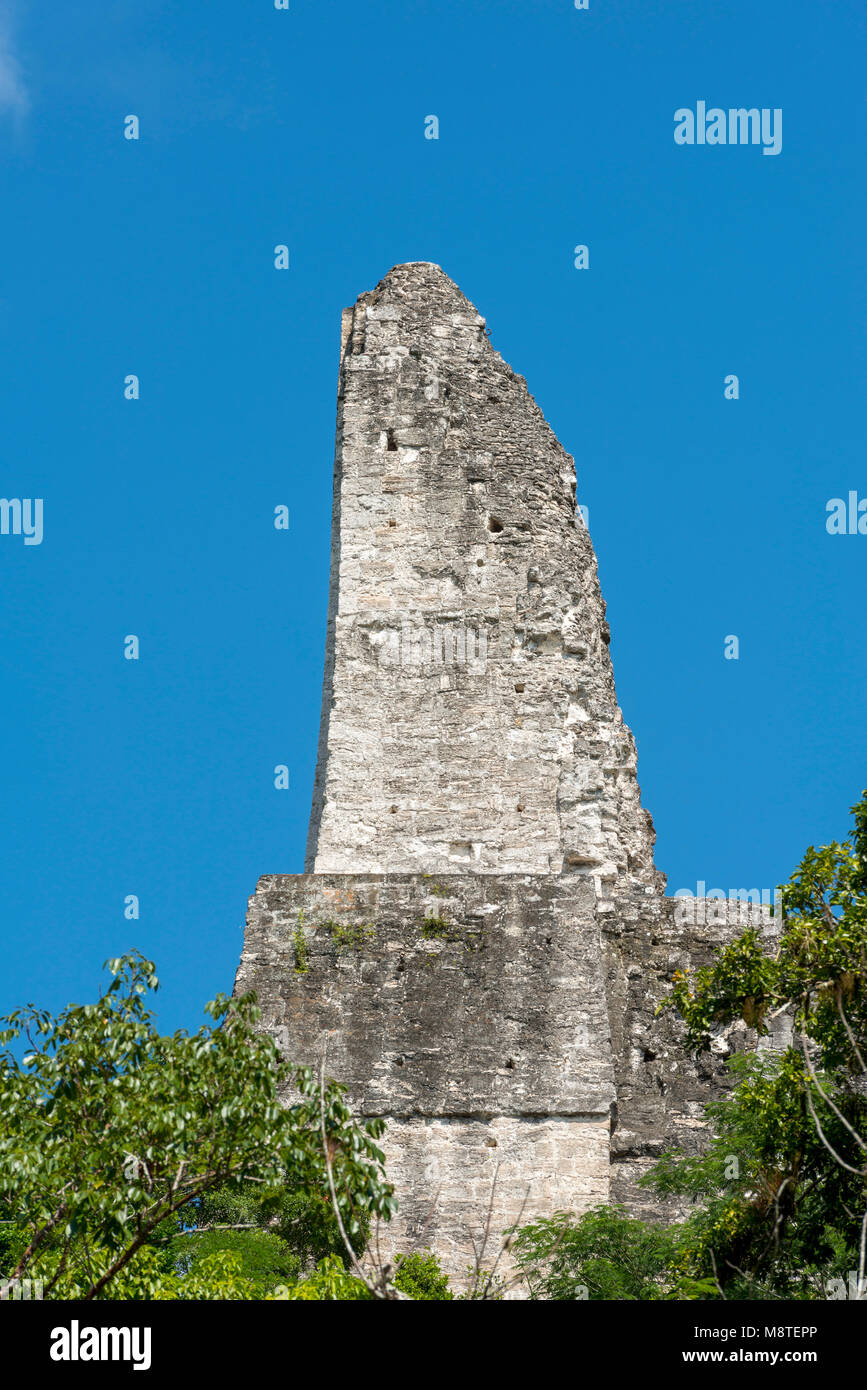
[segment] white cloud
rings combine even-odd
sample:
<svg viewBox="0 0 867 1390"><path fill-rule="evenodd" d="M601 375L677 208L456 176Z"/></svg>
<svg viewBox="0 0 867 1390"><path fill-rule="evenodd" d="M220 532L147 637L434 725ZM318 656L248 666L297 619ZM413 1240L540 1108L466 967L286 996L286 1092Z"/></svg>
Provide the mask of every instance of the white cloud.
<svg viewBox="0 0 867 1390"><path fill-rule="evenodd" d="M19 64L14 52L12 38L11 8L4 0L0 0L0 113L9 112L20 118L29 110L29 98Z"/></svg>

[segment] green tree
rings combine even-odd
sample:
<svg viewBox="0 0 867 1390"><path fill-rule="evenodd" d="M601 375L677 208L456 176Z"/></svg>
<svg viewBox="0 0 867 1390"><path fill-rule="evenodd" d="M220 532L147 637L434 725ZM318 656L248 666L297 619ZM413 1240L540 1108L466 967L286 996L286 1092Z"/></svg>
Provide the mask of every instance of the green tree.
<svg viewBox="0 0 867 1390"><path fill-rule="evenodd" d="M675 1231L649 1225L616 1207L597 1207L578 1217L562 1213L529 1224L518 1231L513 1244L514 1259L532 1298L558 1301L589 1300L654 1300L670 1297L681 1282L675 1270L676 1238Z"/></svg>
<svg viewBox="0 0 867 1390"><path fill-rule="evenodd" d="M850 1288L853 1270L865 1297L865 1249L867 1242L867 1008L864 987L867 958L867 792L853 809L854 826L848 841L809 849L784 890L780 937L770 955L756 931L746 931L705 970L675 976L671 996L662 1007L678 1009L687 1024L687 1043L699 1054L709 1047L714 1033L741 1018L763 1035L775 1015L788 1014L793 1020L793 1044L779 1055L741 1054L728 1063L736 1084L723 1100L705 1107L714 1137L701 1155L664 1154L644 1180L662 1195L688 1199L694 1209L687 1220L667 1227L643 1223L616 1209L600 1208L578 1217L560 1214L522 1228L514 1239L515 1258L533 1297L552 1299L824 1299L833 1288Z"/></svg>
<svg viewBox="0 0 867 1390"><path fill-rule="evenodd" d="M304 1280L281 1287L275 1291L274 1298L279 1301L290 1300L313 1301L371 1301L372 1295L367 1285L359 1278L348 1271L339 1257L332 1255L325 1257Z"/></svg>
<svg viewBox="0 0 867 1390"><path fill-rule="evenodd" d="M276 1233L264 1230L237 1231L218 1229L179 1235L171 1244L170 1251L174 1268L183 1279L200 1276L214 1256L226 1254L235 1257L239 1273L249 1281L254 1291L251 1297L262 1298L282 1284L297 1280L303 1271L300 1259Z"/></svg>
<svg viewBox="0 0 867 1390"><path fill-rule="evenodd" d="M395 1287L415 1301L449 1301L454 1299L454 1295L449 1286L449 1278L442 1270L437 1258L431 1251L422 1253L400 1254L396 1257L397 1272L394 1281Z"/></svg>
<svg viewBox="0 0 867 1390"><path fill-rule="evenodd" d="M355 1122L345 1102L343 1088L333 1082L321 1083L307 1070L282 1061L271 1039L256 1031L259 1014L252 995L233 1000L222 995L205 1007L211 1021L194 1034L158 1035L147 998L159 986L153 964L135 953L108 963L111 981L95 1004L67 1006L56 1018L29 1005L0 1021L0 1203L7 1262L0 1297L8 1292L9 1278L42 1277L48 1296L92 1298L115 1294L118 1276L138 1257L130 1274L143 1290L170 1276L179 1214L217 1190L257 1184L264 1196L289 1186L303 1198L324 1203L332 1183L343 1223L351 1239L359 1239L373 1215L388 1220L395 1206L377 1143L384 1127L382 1121ZM284 1107L277 1097L290 1085L299 1099ZM233 1258L226 1249L211 1252L212 1258Z"/></svg>
<svg viewBox="0 0 867 1390"><path fill-rule="evenodd" d="M697 1053L709 1047L713 1031L741 1019L764 1035L774 1015L791 1015L794 1041L778 1060L744 1059L733 1064L740 1080L729 1100L709 1109L718 1134L708 1153L694 1160L667 1154L649 1179L663 1192L689 1194L705 1208L691 1222L693 1268L705 1275L712 1267L721 1287L749 1296L823 1297L828 1277L846 1265L857 1272L864 1292L867 1239L867 999L867 791L852 809L855 824L847 841L809 849L782 893L783 920L776 950L768 955L756 930L747 931L704 970L675 976L669 1006L677 1009L687 1024L687 1042Z"/></svg>
<svg viewBox="0 0 867 1390"><path fill-rule="evenodd" d="M696 1210L675 1232L677 1250L674 1265L687 1279L711 1280L718 1296L737 1299L806 1299L827 1297L831 1281L857 1268L864 1180L838 1164L820 1137L805 1101L805 1089L813 1086L794 1050L775 1059L742 1053L729 1063L738 1082L727 1097L705 1109L715 1134L707 1150L699 1155L665 1154L644 1181L662 1194L688 1198ZM825 1123L825 1133L834 1145L845 1147L848 1135L833 1113ZM834 1094L826 1077L826 1094Z"/></svg>
<svg viewBox="0 0 867 1390"><path fill-rule="evenodd" d="M295 1191L288 1185L266 1191L256 1182L211 1190L196 1201L194 1214L189 1208L180 1214L187 1219L169 1241L173 1269L182 1274L196 1274L211 1256L223 1252L234 1256L239 1274L254 1283L259 1298L271 1293L279 1286L313 1273L322 1260L334 1256L346 1267L350 1259L327 1190L311 1193ZM364 1250L369 1232L369 1222L362 1220L349 1242L357 1256Z"/></svg>

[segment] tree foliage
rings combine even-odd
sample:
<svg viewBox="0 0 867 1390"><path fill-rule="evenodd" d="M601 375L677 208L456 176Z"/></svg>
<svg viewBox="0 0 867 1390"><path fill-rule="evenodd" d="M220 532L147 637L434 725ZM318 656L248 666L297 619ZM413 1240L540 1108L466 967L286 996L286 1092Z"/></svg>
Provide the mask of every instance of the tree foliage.
<svg viewBox="0 0 867 1390"><path fill-rule="evenodd" d="M177 1251L166 1247L185 1211L196 1221L196 1204L255 1183L263 1202L289 1188L308 1215L307 1252L327 1256L335 1247L324 1210L329 1194L327 1151L339 1209L349 1237L360 1241L372 1217L389 1218L395 1206L377 1142L384 1127L381 1121L355 1122L341 1088L281 1059L271 1039L256 1031L259 1014L253 997L219 997L205 1007L212 1022L193 1034L158 1035L147 998L159 986L153 964L135 953L108 963L111 981L94 1005L70 1005L56 1017L28 1005L0 1022L0 1215L5 1221L6 1277L42 1277L47 1295L88 1298L116 1296L121 1272L155 1291ZM225 1247L202 1254L230 1268L233 1252ZM295 1088L296 1103L284 1107L278 1098L287 1084ZM259 1255L277 1254L272 1243L258 1241ZM245 1280L256 1285L248 1259Z"/></svg>
<svg viewBox="0 0 867 1390"><path fill-rule="evenodd" d="M713 1138L702 1154L665 1153L644 1180L663 1197L676 1197L693 1207L688 1219L669 1226L649 1225L605 1207L578 1217L561 1215L526 1226L515 1236L514 1251L532 1297L610 1299L709 1298L746 1299L823 1299L854 1288L867 1296L867 1066L867 1002L864 989L867 958L867 792L853 809L854 826L848 841L809 849L782 894L783 918L775 947L770 953L756 931L747 930L706 969L676 975L667 1008L677 1009L686 1023L687 1042L698 1054L710 1046L713 1035L740 1019L765 1036L775 1016L788 1015L793 1023L793 1043L779 1054L738 1054L729 1063L736 1084L724 1100L705 1107Z"/></svg>
<svg viewBox="0 0 867 1390"><path fill-rule="evenodd" d="M688 1194L706 1207L693 1221L692 1267L704 1273L714 1264L721 1287L737 1288L746 1296L817 1296L843 1263L864 1278L867 1237L867 1005L867 791L852 809L855 824L847 841L809 849L782 893L783 920L776 950L767 955L755 930L747 931L704 970L676 976L668 1006L676 1008L686 1022L688 1043L698 1052L710 1046L712 1032L740 1018L764 1036L774 1015L789 1014L793 1023L793 1042L777 1060L741 1059L732 1063L740 1080L729 1100L709 1108L717 1136L708 1153L691 1161L666 1155L650 1179L664 1193Z"/></svg>
<svg viewBox="0 0 867 1390"><path fill-rule="evenodd" d="M713 965L692 974L676 973L668 1007L675 1007L686 1021L689 1042L697 1051L709 1047L713 1028L739 1018L766 1035L770 1016L787 1008L793 1010L796 1033L810 1038L821 1051L824 1068L838 1071L841 1079L865 1073L864 1045L867 1034L867 996L864 985L867 962L867 790L852 811L855 826L847 842L834 842L818 850L811 846L782 893L783 923L778 947L772 956L765 953L757 930L749 930L723 951Z"/></svg>
<svg viewBox="0 0 867 1390"><path fill-rule="evenodd" d="M711 1286L690 1278L679 1266L677 1228L656 1227L629 1216L624 1207L597 1207L577 1217L564 1213L526 1225L516 1235L513 1246L517 1266L526 1284L531 1298L559 1301L589 1300L646 1301L703 1297L712 1292Z"/></svg>
<svg viewBox="0 0 867 1390"><path fill-rule="evenodd" d="M431 1251L397 1255L396 1260L397 1270L394 1280L395 1286L410 1298L416 1301L450 1301L454 1299L448 1276L444 1274L437 1258Z"/></svg>

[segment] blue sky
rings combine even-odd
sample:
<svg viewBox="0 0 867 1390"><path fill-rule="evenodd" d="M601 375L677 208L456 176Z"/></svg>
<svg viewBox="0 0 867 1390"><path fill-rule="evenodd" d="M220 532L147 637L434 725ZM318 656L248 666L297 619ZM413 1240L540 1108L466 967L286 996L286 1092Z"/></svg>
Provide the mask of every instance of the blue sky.
<svg viewBox="0 0 867 1390"><path fill-rule="evenodd" d="M864 376L863 4L776 0L592 0L586 12L567 0L292 0L284 13L269 0L96 0L68 5L0 1L0 496L45 499L43 544L0 535L1 1012L31 999L52 1009L94 995L103 959L135 945L158 962L163 1027L198 1026L204 1000L233 985L246 901L261 873L301 871L318 732L326 601L340 310L401 260L436 260L486 316L493 343L527 383L576 464L608 602L619 700L638 741L640 778L670 888L771 886L788 875L807 844L843 835L867 774L864 725L866 536L829 536L827 500L867 492L861 388ZM783 150L675 145L673 112L697 103L783 109ZM291 247L290 271L273 269L275 244ZM139 635L141 660L123 660L123 638ZM288 533L272 528L275 505L291 508ZM273 767L289 765L290 790L274 790ZM141 399L123 399L127 374L140 376ZM577 243L590 246L590 270L572 266ZM724 377L739 375L740 400L724 400ZM140 920L124 920L125 895L140 897ZM726 635L740 637L740 660L723 659ZM139 141L122 136L127 114L141 120ZM423 138L428 114L440 117L439 141Z"/></svg>

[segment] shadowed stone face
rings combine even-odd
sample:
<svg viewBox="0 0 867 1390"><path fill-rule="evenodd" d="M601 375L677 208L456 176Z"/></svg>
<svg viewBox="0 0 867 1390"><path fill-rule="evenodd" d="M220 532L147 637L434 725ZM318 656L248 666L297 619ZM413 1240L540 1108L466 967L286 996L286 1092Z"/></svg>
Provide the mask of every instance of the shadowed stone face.
<svg viewBox="0 0 867 1390"><path fill-rule="evenodd" d="M344 314L335 475L331 594L319 757L306 865L312 872L576 873L590 875L602 894L625 872L653 883L652 826L639 801L634 742L617 706L608 647L608 630L590 537L575 507L575 469L520 379L489 345L484 320L438 266L418 263L396 267Z"/></svg>
<svg viewBox="0 0 867 1390"><path fill-rule="evenodd" d="M463 1277L491 1214L490 1266L499 1252L501 1233L522 1215L525 1220L606 1200L608 1195L610 1113L615 1094L601 943L591 882L552 876L495 875L341 875L265 876L251 904L237 990L255 988L271 1035L294 1059L321 1066L345 1084L360 1113L386 1117L386 1170L398 1193L399 1213L377 1237L382 1255L432 1246L451 1275ZM298 969L299 932L304 932L303 969Z"/></svg>
<svg viewBox="0 0 867 1390"><path fill-rule="evenodd" d="M558 877L453 875L437 877L390 875L267 876L261 880L249 914L243 971L249 972L255 957L269 960L274 974L254 982L267 1017L285 1043L302 1037L320 1052L327 1046L328 1071L346 1083L364 1114L390 1116L597 1115L607 1121L614 1090L600 938L591 883ZM295 968L300 913L305 943L303 970Z"/></svg>

